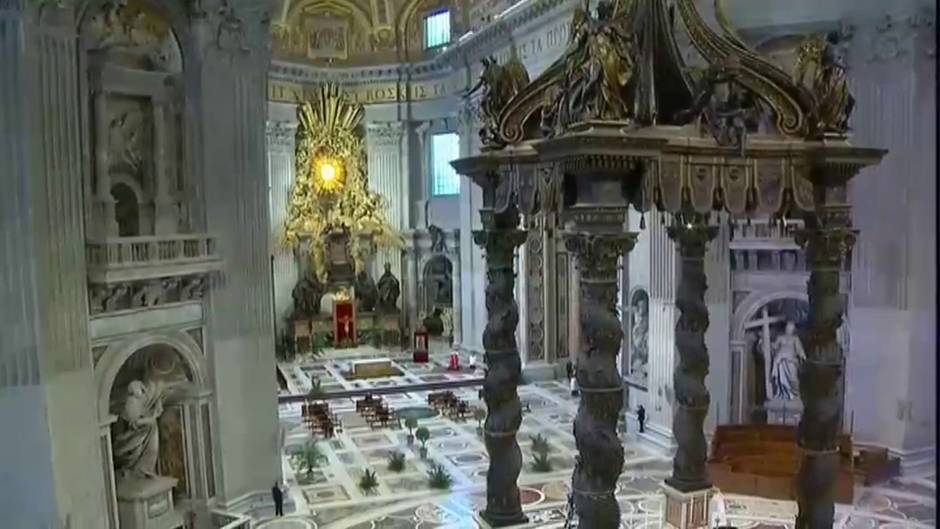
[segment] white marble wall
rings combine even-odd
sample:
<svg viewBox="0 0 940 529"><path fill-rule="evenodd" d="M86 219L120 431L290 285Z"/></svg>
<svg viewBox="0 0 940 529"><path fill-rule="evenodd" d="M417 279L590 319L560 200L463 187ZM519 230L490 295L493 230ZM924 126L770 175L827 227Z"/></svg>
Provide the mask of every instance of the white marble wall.
<svg viewBox="0 0 940 529"><path fill-rule="evenodd" d="M105 524L106 511L88 333L85 282L82 194L82 150L78 111L80 104L75 25L70 12L48 9L41 21L9 1L0 5L0 133L5 139L0 148L3 164L0 177L4 190L0 197L0 306L3 340L0 349L0 415L7 426L0 434L0 509L5 527L51 527L70 522L72 528L100 528Z"/></svg>
<svg viewBox="0 0 940 529"><path fill-rule="evenodd" d="M936 449L936 275L936 128L936 80L935 31L909 18L900 18L889 28L879 20L859 20L849 51L852 86L859 103L852 123L855 130L854 144L887 147L890 151L881 164L860 174L850 186L855 225L861 232L854 254L850 336L852 347L847 363L847 414L854 415L855 439L887 446L905 456ZM873 403L872 393L880 397Z"/></svg>

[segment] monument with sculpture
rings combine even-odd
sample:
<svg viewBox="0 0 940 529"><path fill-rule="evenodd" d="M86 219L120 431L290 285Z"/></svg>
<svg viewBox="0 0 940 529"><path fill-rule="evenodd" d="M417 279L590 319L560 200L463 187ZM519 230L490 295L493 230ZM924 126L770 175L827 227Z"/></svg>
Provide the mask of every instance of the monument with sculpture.
<svg viewBox="0 0 940 529"><path fill-rule="evenodd" d="M400 285L388 265L377 283L368 273L370 266L384 263L372 263L376 249L401 249L404 240L387 221L382 197L367 188L366 162L361 123L363 115L363 106L350 103L336 85L323 85L313 99L298 106L299 125L296 138L296 176L291 193L283 238L284 243L293 249L300 260L301 276L292 292L294 306L289 327L297 344L305 340L312 344L318 341L330 343L336 347L349 347L364 342L399 345L401 341L401 321L398 300Z"/></svg>
<svg viewBox="0 0 940 529"><path fill-rule="evenodd" d="M704 258L722 220L730 224L766 216L776 225L799 217L805 224L794 236L809 258L809 318L798 336L792 326L775 342L776 362L770 367L777 393L802 400L800 423L792 437L794 470L789 482L799 506L797 529L831 527L842 480L839 446L842 409L843 350L835 337L845 309L839 293L840 271L855 241L847 183L864 168L878 164L887 151L851 145L848 124L854 104L833 39L814 35L802 46L793 72L788 72L753 50L728 23L719 0L715 4L716 29L706 21L693 0L613 0L574 9L568 49L539 76L530 81L516 58L506 66L487 59L481 77L482 153L452 162L456 170L482 188L481 228L473 237L486 253L486 327L483 338L488 364L483 393L488 409L484 436L490 459L486 506L479 516L493 527L525 522L516 481L522 468L516 436L522 419L518 389L521 361L515 338L518 317L512 262L513 253L528 237L521 220L541 215L544 229L557 230L579 266L581 343L576 379L583 393L573 428L579 454L571 481L571 505L580 527L616 529L622 522L615 494L624 456L616 425L623 405L624 384L616 364L624 333L618 314L618 264L634 247L638 234L625 228L630 207L641 213L640 229L646 229L646 215L657 215L677 250L677 265L673 431L677 447L671 476L664 482L666 525L683 529L708 527L712 482L708 474L704 423L712 402L705 381L710 366L705 337L710 321ZM693 67L679 49L675 34L681 29L688 36L701 67ZM645 322L641 322L634 341L642 347Z"/></svg>

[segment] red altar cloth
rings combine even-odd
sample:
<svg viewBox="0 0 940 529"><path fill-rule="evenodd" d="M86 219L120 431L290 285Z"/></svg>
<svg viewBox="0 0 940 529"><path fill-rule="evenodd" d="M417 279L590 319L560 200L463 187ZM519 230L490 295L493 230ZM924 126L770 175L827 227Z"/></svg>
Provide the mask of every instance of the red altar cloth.
<svg viewBox="0 0 940 529"><path fill-rule="evenodd" d="M334 304L333 318L334 322L334 347L353 346L356 344L356 313L353 301L336 301Z"/></svg>

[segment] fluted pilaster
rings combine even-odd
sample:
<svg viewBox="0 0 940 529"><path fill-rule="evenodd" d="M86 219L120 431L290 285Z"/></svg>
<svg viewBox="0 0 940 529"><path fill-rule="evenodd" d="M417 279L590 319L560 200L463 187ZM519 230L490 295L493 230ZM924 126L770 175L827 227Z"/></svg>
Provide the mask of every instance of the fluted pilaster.
<svg viewBox="0 0 940 529"><path fill-rule="evenodd" d="M388 222L396 229L401 230L407 229L407 178L402 174L405 166L403 162L403 147L402 142L405 136L405 126L400 122L386 122L382 123L371 123L367 125L368 181L369 189L380 194L383 198L387 209ZM386 262L391 264L392 273L401 280L402 276L402 259L400 250L383 250L376 252L376 270L382 270Z"/></svg>
<svg viewBox="0 0 940 529"><path fill-rule="evenodd" d="M522 465L522 456L516 437L522 418L521 405L517 392L521 374L521 362L515 336L519 318L518 308L514 295L514 279L513 262L515 249L526 241L526 233L518 228L518 212L512 210L498 215L488 211L481 212L485 229L474 232L474 240L484 251L487 271L486 296L487 321L482 340L487 368L483 386L483 395L488 411L484 427L485 444L489 455L489 466L487 474L487 505L481 516L490 525L498 527L523 523L528 519L523 515L517 481Z"/></svg>
<svg viewBox="0 0 940 529"><path fill-rule="evenodd" d="M616 311L618 287L617 272L619 259L635 245L637 237L635 233L612 232L602 233L577 232L565 234L566 247L576 257L580 278L580 303L581 349L577 363L576 378L582 395L574 425L574 434L579 453L572 478L574 501L580 528L615 529L620 526L620 509L615 497L616 486L624 462L624 451L616 429L624 399L623 384L616 362L623 334Z"/></svg>
<svg viewBox="0 0 940 529"><path fill-rule="evenodd" d="M291 190L294 180L294 152L296 123L268 121L266 130L268 151L268 180L270 192L270 244L272 257L275 323L276 332L280 335L287 331L285 319L293 309L291 293L300 272L297 260L292 249L286 247L280 242L283 235L284 223L286 221Z"/></svg>
<svg viewBox="0 0 940 529"><path fill-rule="evenodd" d="M706 216L696 214L676 217L673 225L667 228L668 235L677 245L681 261L676 298L676 306L679 311L679 318L675 328L675 341L679 359L675 369L673 385L675 393L673 424L673 433L678 445L674 460L673 474L665 483L683 493L711 488L706 469L707 444L703 429L710 402L709 394L705 382L709 367L708 351L705 342L705 333L709 324L708 309L704 299L707 286L704 262L708 244L718 234L718 229L707 224L708 220Z"/></svg>

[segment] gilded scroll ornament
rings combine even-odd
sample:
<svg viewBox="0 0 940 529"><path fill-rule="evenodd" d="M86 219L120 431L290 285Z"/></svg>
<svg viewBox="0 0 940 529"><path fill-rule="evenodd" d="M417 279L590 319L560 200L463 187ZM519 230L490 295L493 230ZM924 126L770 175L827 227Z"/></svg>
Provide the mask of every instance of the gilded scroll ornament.
<svg viewBox="0 0 940 529"><path fill-rule="evenodd" d="M798 51L796 81L802 85L806 84L814 97L815 103L812 114L814 131L818 133L826 133L845 134L849 129L848 123L855 106L855 100L849 90L845 64L838 51L839 33L831 32L824 38L817 36L810 37L803 42ZM814 70L810 80L806 79L809 69Z"/></svg>
<svg viewBox="0 0 940 529"><path fill-rule="evenodd" d="M483 69L476 85L467 92L466 97L470 97L478 91L482 90L480 105L480 110L482 125L480 136L483 145L500 147L505 145L498 131L499 116L501 112L514 95L529 83L529 76L523 64L516 57L503 65L498 64L494 57L486 57L482 59Z"/></svg>

